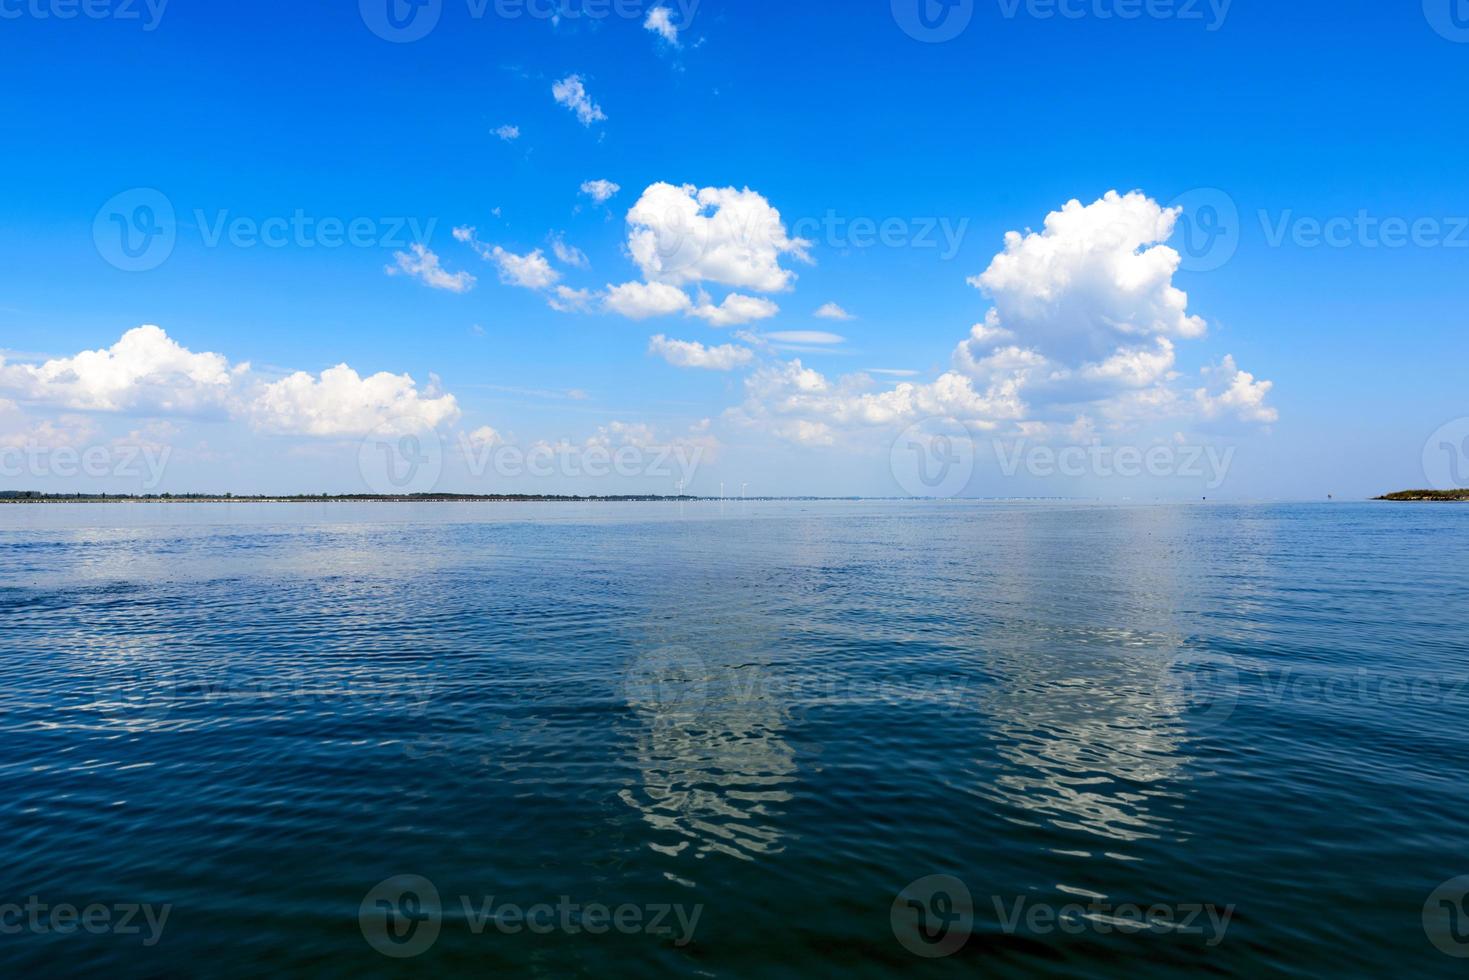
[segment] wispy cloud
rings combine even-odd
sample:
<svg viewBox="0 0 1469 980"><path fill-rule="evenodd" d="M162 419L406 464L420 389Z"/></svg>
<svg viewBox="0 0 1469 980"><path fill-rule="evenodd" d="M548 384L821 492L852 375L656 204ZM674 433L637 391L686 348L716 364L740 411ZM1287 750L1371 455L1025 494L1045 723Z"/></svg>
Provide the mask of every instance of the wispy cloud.
<svg viewBox="0 0 1469 980"><path fill-rule="evenodd" d="M582 78L576 73L553 84L552 91L555 101L573 111L584 126L589 127L595 122L604 121L608 118L600 106L593 101L587 91Z"/></svg>
<svg viewBox="0 0 1469 980"><path fill-rule="evenodd" d="M444 269L437 255L420 242L410 245L410 252L394 252L396 266L390 265L384 270L390 275L407 275L432 288L445 290L461 294L473 288L477 278L466 271L451 273Z"/></svg>

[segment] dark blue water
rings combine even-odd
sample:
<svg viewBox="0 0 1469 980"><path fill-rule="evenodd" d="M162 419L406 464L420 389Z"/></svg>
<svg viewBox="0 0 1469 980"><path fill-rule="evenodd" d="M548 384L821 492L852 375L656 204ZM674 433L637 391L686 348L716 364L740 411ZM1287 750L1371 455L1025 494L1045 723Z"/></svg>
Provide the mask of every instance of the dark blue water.
<svg viewBox="0 0 1469 980"><path fill-rule="evenodd" d="M1469 943L1469 801L1469 505L735 504L685 505L323 505L19 506L0 508L0 849L0 964L55 975L449 974L787 976L907 973L938 976L1463 975Z"/></svg>

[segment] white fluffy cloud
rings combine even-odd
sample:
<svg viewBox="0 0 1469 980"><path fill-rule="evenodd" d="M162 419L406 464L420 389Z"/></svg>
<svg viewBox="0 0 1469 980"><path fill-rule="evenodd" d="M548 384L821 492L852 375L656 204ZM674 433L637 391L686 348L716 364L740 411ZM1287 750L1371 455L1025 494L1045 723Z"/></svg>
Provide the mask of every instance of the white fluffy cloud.
<svg viewBox="0 0 1469 980"><path fill-rule="evenodd" d="M456 240L469 245L484 259L495 264L502 282L509 285L536 290L547 289L560 281L560 273L552 267L542 251L538 249L524 255L513 253L500 246L490 246L478 240L475 226L460 226L453 229L453 235ZM561 243L557 249L558 256L565 247Z"/></svg>
<svg viewBox="0 0 1469 980"><path fill-rule="evenodd" d="M985 272L969 280L991 297L994 305L953 352L953 368L929 383L903 382L884 389L863 373L832 380L794 360L760 367L746 379L746 399L730 417L807 445L825 444L860 426L893 426L935 415L982 428L1002 428L1029 435L1054 432L1094 434L1097 423L1116 431L1179 426L1222 418L1264 425L1276 421L1279 413L1265 402L1273 384L1240 369L1231 357L1203 370L1204 387L1185 388L1177 364L1177 344L1205 336L1205 320L1189 313L1187 295L1172 283L1180 257L1167 243L1178 214L1139 193L1109 193L1089 206L1072 201L1046 218L1043 232L1011 233ZM787 331L764 339L784 341L802 333Z"/></svg>
<svg viewBox="0 0 1469 980"><path fill-rule="evenodd" d="M1188 312L1188 295L1172 283L1179 264L1179 254L1167 244L1179 214L1136 191L1122 196L1113 190L1088 206L1074 200L1047 216L1042 233L1007 233L1004 250L971 283L987 293L995 304L954 351L954 366L969 377L989 381L1006 376L1041 421L1055 422L1062 415L1096 415L1115 428L1137 427L1168 419L1185 422L1190 415L1211 419L1225 414L1254 423L1274 421L1275 411L1262 403L1272 384L1258 381L1228 361L1227 376L1189 398L1178 386L1176 342L1202 338L1208 329L1203 319Z"/></svg>
<svg viewBox="0 0 1469 980"><path fill-rule="evenodd" d="M302 371L272 382L255 377L248 362L232 366L222 354L192 352L169 337L160 327L147 325L129 330L111 347L35 364L10 364L0 357L0 389L36 405L97 413L118 413L155 418L218 415L246 421L259 429L282 434L320 436L357 436L393 419L418 419L425 427L436 427L456 420L460 414L454 396L437 391L434 383L421 390L408 375L380 373L364 378L344 363L314 376ZM77 417L62 415L52 426ZM47 430L54 442L58 432Z"/></svg>
<svg viewBox="0 0 1469 980"><path fill-rule="evenodd" d="M725 327L745 324L773 317L779 313L779 306L767 299L731 293L717 306L707 301L701 302L690 311L692 315L703 319L714 327Z"/></svg>
<svg viewBox="0 0 1469 980"><path fill-rule="evenodd" d="M1255 379L1253 375L1238 368L1232 355L1226 355L1218 365L1203 368L1202 373L1207 385L1194 391L1195 399L1206 418L1213 419L1225 414L1243 421L1267 424L1276 422L1279 417L1278 410L1263 403L1273 386L1273 382Z"/></svg>
<svg viewBox="0 0 1469 980"><path fill-rule="evenodd" d="M585 127L589 127L595 122L604 121L608 118L599 105L593 102L587 91L582 78L576 73L553 84L552 91L555 101L571 110Z"/></svg>
<svg viewBox="0 0 1469 980"><path fill-rule="evenodd" d="M1187 313L1187 295L1171 283L1181 257L1164 243L1171 237L1178 214L1136 191L1123 196L1113 191L1088 206L1074 200L1047 216L1042 233L1007 232L1004 249L983 273L969 280L993 299L995 316L990 325L1011 331L1026 346L1060 359L1105 357L1117 344L1133 344L1159 337L1198 338L1206 332L1205 320Z"/></svg>
<svg viewBox="0 0 1469 980"><path fill-rule="evenodd" d="M319 436L361 436L386 422L430 430L455 421L461 414L454 396L435 392L433 386L421 393L411 377L383 372L364 378L344 363L326 370L316 377L301 371L275 382L264 384L246 406L246 413L254 426L270 432Z"/></svg>
<svg viewBox="0 0 1469 980"><path fill-rule="evenodd" d="M658 355L673 366L723 371L728 371L750 363L754 355L750 349L731 344L707 347L697 342L674 340L660 334L650 338L649 353Z"/></svg>
<svg viewBox="0 0 1469 980"><path fill-rule="evenodd" d="M766 428L782 438L809 445L830 444L837 428L899 426L930 415L957 419L979 428L993 428L997 420L1018 420L1024 411L1012 383L1003 380L979 391L970 377L949 371L928 385L905 382L883 390L864 374L849 375L834 381L796 360L761 366L746 379L746 401L728 414L734 422Z"/></svg>
<svg viewBox="0 0 1469 980"><path fill-rule="evenodd" d="M442 267L439 257L420 242L410 245L411 252L394 252L395 266L386 266L386 272L390 275L407 275L432 288L462 293L472 288L476 281L473 275L465 271L450 273Z"/></svg>
<svg viewBox="0 0 1469 980"><path fill-rule="evenodd" d="M8 364L0 356L0 387L25 400L73 409L109 412L155 412L167 414L195 414L223 408L235 391L236 383L249 365L231 366L222 354L191 352L174 341L158 326L146 325L129 330L110 348L88 351L38 364Z"/></svg>
<svg viewBox="0 0 1469 980"><path fill-rule="evenodd" d="M494 132L499 138L507 142L511 142L520 138L521 134L519 127L514 125L507 124L497 128Z"/></svg>
<svg viewBox="0 0 1469 980"><path fill-rule="evenodd" d="M609 200L621 190L620 185L605 179L584 181L580 186L580 192L590 197L598 204L603 204Z"/></svg>
<svg viewBox="0 0 1469 980"><path fill-rule="evenodd" d="M855 317L835 302L829 302L819 307L813 315L818 318L840 321L850 321Z"/></svg>
<svg viewBox="0 0 1469 980"><path fill-rule="evenodd" d="M708 282L765 292L778 292L790 289L796 274L780 266L779 259L785 254L809 262L809 242L790 238L778 212L762 195L748 189L678 186L662 182L649 186L627 215L630 228L628 249L647 281L679 285Z"/></svg>
<svg viewBox="0 0 1469 980"><path fill-rule="evenodd" d="M637 320L689 311L692 307L692 301L682 289L660 283L630 282L615 286L609 285L603 300L606 310Z"/></svg>
<svg viewBox="0 0 1469 980"><path fill-rule="evenodd" d="M678 42L679 28L673 24L671 17L673 10L664 6L655 6L650 11L644 23L644 28L659 35L669 44L677 46Z"/></svg>
<svg viewBox="0 0 1469 980"><path fill-rule="evenodd" d="M539 248L525 255L518 255L496 245L490 252L490 258L498 268L501 281L506 284L531 289L545 289L557 283L561 276L550 264Z"/></svg>

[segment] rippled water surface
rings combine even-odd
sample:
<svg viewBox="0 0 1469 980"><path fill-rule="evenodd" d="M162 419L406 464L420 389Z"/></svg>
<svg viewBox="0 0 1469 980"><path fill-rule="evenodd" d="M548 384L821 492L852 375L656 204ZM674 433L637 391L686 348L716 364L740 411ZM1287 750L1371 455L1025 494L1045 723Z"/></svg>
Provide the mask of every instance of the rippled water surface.
<svg viewBox="0 0 1469 980"><path fill-rule="evenodd" d="M1469 929L1462 889L1433 892L1469 869L1469 505L1130 505L872 503L572 505L98 505L0 507L0 829L0 964L55 975L449 974L788 976L918 974L939 976L1464 975ZM107 908L94 930L26 912L36 904ZM169 910L160 930L116 928L128 904Z"/></svg>

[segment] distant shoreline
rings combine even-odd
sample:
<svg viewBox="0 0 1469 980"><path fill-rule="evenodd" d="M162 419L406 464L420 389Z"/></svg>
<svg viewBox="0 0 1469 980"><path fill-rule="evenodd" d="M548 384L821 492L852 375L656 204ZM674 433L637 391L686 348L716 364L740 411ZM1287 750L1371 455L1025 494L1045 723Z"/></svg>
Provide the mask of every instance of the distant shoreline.
<svg viewBox="0 0 1469 980"><path fill-rule="evenodd" d="M128 503L154 504L207 503L513 503L540 502L556 503L719 502L792 501L852 501L878 498L836 497L716 497L641 495L576 496L562 495L471 495L465 494L361 495L120 495L54 494L28 494L11 492L0 494L0 505Z"/></svg>
<svg viewBox="0 0 1469 980"><path fill-rule="evenodd" d="M686 495L597 495L591 496L512 494L423 494L401 495L356 494L274 495L186 494L129 495L121 494L45 494L21 491L0 491L0 505L131 504L206 504L403 503L698 503L920 501L937 502L1104 502L1099 498L1071 497L965 497L943 498L839 496L783 496L709 497ZM1395 492L1369 499L1388 502L1469 502L1469 489L1456 491L1412 490ZM1144 503L1149 501L1129 499L1119 502Z"/></svg>
<svg viewBox="0 0 1469 980"><path fill-rule="evenodd" d="M1469 501L1469 489L1453 491L1421 490L1413 490L1401 491L1374 498L1379 501L1400 502L1462 502Z"/></svg>

